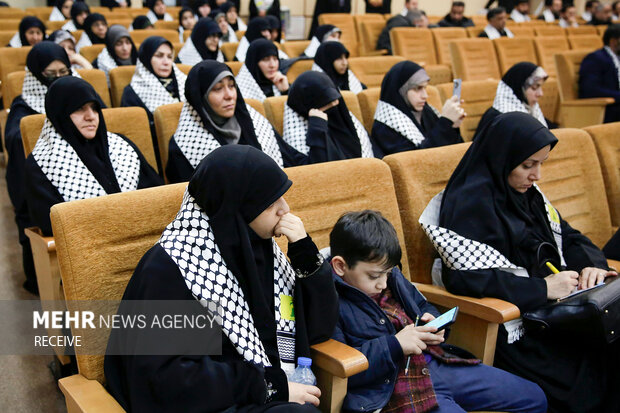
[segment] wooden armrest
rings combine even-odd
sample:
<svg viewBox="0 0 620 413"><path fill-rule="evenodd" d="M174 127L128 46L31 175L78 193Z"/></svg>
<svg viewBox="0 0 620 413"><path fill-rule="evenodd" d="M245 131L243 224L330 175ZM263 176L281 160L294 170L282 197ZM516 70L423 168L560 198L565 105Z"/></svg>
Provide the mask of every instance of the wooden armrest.
<svg viewBox="0 0 620 413"><path fill-rule="evenodd" d="M616 271L620 271L620 261L610 259L607 260L609 267L615 269Z"/></svg>
<svg viewBox="0 0 620 413"><path fill-rule="evenodd" d="M335 376L346 378L361 372L368 368L368 361L364 355L359 351L345 344L332 339L327 340L327 341L311 346L311 352L313 363L316 366Z"/></svg>
<svg viewBox="0 0 620 413"><path fill-rule="evenodd" d="M604 106L615 103L614 98L604 97L602 98L592 98L572 100L567 100L560 103L564 106Z"/></svg>
<svg viewBox="0 0 620 413"><path fill-rule="evenodd" d="M426 284L414 283L417 288L431 303L439 305L443 307L451 308L458 305L459 311L482 319L494 323L503 323L520 317L520 311L517 306L509 302L494 298L476 298L451 294L442 287Z"/></svg>
<svg viewBox="0 0 620 413"><path fill-rule="evenodd" d="M90 380L79 374L59 379L58 384L65 397L68 413L88 412L89 413L122 413L126 412L98 381L94 380Z"/></svg>
<svg viewBox="0 0 620 413"><path fill-rule="evenodd" d="M56 248L55 247L55 242L54 237L44 236L40 228L36 227L25 228L25 234L29 237L32 242L43 242L46 244L48 252L54 252Z"/></svg>

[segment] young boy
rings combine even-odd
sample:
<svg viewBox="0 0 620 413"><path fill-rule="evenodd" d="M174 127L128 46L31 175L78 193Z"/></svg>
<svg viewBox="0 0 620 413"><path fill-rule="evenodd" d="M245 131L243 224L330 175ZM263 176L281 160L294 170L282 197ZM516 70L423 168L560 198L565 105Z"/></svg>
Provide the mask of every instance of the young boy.
<svg viewBox="0 0 620 413"><path fill-rule="evenodd" d="M340 302L340 316L333 338L356 348L366 356L369 362L369 369L349 378L347 394L342 411L419 412L433 412L437 413L488 410L516 412L547 412L546 397L538 385L499 369L483 365L465 350L444 344L444 332L424 324L439 316L438 312L403 275L397 266L401 258L401 250L395 229L379 212L369 210L344 214L338 221L330 234L331 264Z"/></svg>

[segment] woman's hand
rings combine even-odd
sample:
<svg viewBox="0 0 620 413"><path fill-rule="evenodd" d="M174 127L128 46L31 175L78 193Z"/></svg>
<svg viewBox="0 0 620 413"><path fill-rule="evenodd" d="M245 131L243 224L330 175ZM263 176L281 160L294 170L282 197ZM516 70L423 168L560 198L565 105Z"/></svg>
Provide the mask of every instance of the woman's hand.
<svg viewBox="0 0 620 413"><path fill-rule="evenodd" d="M564 271L550 275L544 278L547 284L547 299L558 299L566 296L572 293L574 289L578 286L578 280L579 274L574 271Z"/></svg>
<svg viewBox="0 0 620 413"><path fill-rule="evenodd" d="M426 349L428 345L437 345L444 341L443 337L434 333L437 331L437 327L420 326L416 327L412 324L407 326L395 335L401 346L404 355L407 356L411 354L419 355Z"/></svg>
<svg viewBox="0 0 620 413"><path fill-rule="evenodd" d="M436 317L433 315L427 312L428 313L424 313L419 319L425 323L427 323L435 319ZM442 330L435 333L435 335L439 336L443 338L445 333L445 329L442 329Z"/></svg>
<svg viewBox="0 0 620 413"><path fill-rule="evenodd" d="M270 79L272 82L280 92L286 92L289 88L289 83L287 77L279 71L274 74L274 76Z"/></svg>
<svg viewBox="0 0 620 413"><path fill-rule="evenodd" d="M320 118L326 121L328 120L328 118L327 114L322 111L318 109L310 109L309 113L309 117L313 117L312 116Z"/></svg>
<svg viewBox="0 0 620 413"><path fill-rule="evenodd" d="M275 228L274 232L275 236L279 236L283 235L287 237L289 244L300 240L306 237L307 235L304 225L300 218L296 216L289 212L283 215L278 223Z"/></svg>
<svg viewBox="0 0 620 413"><path fill-rule="evenodd" d="M310 403L316 406L320 405L319 404L319 398L321 394L319 387L297 383L288 381L289 397L289 402L293 402L301 404Z"/></svg>
<svg viewBox="0 0 620 413"><path fill-rule="evenodd" d="M453 127L459 127L466 114L463 108L461 108L460 103L458 96L454 95L449 99L445 102L441 112L441 116L446 118L453 122Z"/></svg>
<svg viewBox="0 0 620 413"><path fill-rule="evenodd" d="M83 56L75 52L69 55L69 59L71 64L76 64L80 66L85 69L91 69L93 68L91 63Z"/></svg>
<svg viewBox="0 0 620 413"><path fill-rule="evenodd" d="M591 267L583 268L579 277L579 284L578 288L581 289L591 288L597 284L602 283L606 277L611 276L618 276L617 272Z"/></svg>

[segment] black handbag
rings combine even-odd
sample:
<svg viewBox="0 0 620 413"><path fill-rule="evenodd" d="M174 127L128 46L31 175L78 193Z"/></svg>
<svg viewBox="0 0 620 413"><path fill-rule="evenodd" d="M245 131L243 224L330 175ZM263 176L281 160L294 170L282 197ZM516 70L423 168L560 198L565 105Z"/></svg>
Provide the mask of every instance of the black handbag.
<svg viewBox="0 0 620 413"><path fill-rule="evenodd" d="M619 276L606 277L605 285L562 299L551 302L535 310L523 313L522 317L525 328L539 331L543 330L569 332L588 334L603 338L607 343L613 343L620 335L620 285Z"/></svg>

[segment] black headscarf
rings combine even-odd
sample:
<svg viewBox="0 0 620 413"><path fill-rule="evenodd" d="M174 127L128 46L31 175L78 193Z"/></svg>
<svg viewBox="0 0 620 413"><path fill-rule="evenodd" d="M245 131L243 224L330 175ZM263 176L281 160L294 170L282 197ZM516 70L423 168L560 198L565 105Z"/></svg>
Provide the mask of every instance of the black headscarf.
<svg viewBox="0 0 620 413"><path fill-rule="evenodd" d="M314 71L308 71L301 74L289 89L287 104L303 118L308 119L309 110L314 108L318 109L339 98L339 104L325 111L328 117L328 132L330 140L338 152L337 159L345 159L361 157L361 144L346 104L340 93L331 80L326 74Z"/></svg>
<svg viewBox="0 0 620 413"><path fill-rule="evenodd" d="M519 100L527 105L528 103L527 99L524 94L524 85L526 81L534 72L538 67L537 65L529 62L520 62L511 67L502 77L502 81L510 87Z"/></svg>
<svg viewBox="0 0 620 413"><path fill-rule="evenodd" d="M109 152L106 126L101 108L105 106L99 96L91 85L84 80L73 76L66 76L55 81L49 88L45 101L46 115L56 130L73 148L81 160L108 194L120 192L120 188L109 156ZM82 136L70 118L71 114L88 102L94 102L96 109L99 114L99 124L96 132L96 136L92 139L87 139Z"/></svg>
<svg viewBox="0 0 620 413"><path fill-rule="evenodd" d="M292 184L283 170L267 155L261 151L246 145L228 145L214 150L201 161L189 182L188 192L207 215L221 254L228 268L238 281L246 299L261 341L270 360L275 366L279 366L274 311L274 291L273 252L271 239L262 239L249 227L249 223L273 203L286 193Z"/></svg>
<svg viewBox="0 0 620 413"><path fill-rule="evenodd" d="M214 136L219 143L223 146L227 145L226 137L221 134L213 125L209 118L213 113L209 114L204 102L203 97L213 82L222 72L227 71L232 73L232 71L226 64L218 62L214 60L204 60L193 67L190 71L186 80L185 87L185 95L188 103L197 111L206 130ZM234 116L241 128L242 132L238 144L245 145L249 145L261 150L263 150L256 136L254 126L240 91L236 85L237 93L237 98Z"/></svg>
<svg viewBox="0 0 620 413"><path fill-rule="evenodd" d="M206 16L201 16L199 10L199 8L206 4L211 8L211 6L208 0L196 0L194 3L193 9L195 14L199 17L197 18L208 17Z"/></svg>
<svg viewBox="0 0 620 413"><path fill-rule="evenodd" d="M281 25L280 18L279 20L276 16L270 15L268 15L265 17L269 23L270 29L271 31L276 30L278 34L276 38L271 40L276 42L280 42L281 38Z"/></svg>
<svg viewBox="0 0 620 413"><path fill-rule="evenodd" d="M105 18L102 14L97 13L93 13L88 15L84 22L84 30L90 39L92 44L105 44L105 38L100 38L92 32L92 26L98 21L103 21L107 27L107 22Z"/></svg>
<svg viewBox="0 0 620 413"><path fill-rule="evenodd" d="M248 49L246 56L245 64L251 74L267 97L273 96L273 83L268 79L264 75L258 64L263 58L270 56L274 56L278 59L278 50L274 43L264 38L263 38L252 41Z"/></svg>
<svg viewBox="0 0 620 413"><path fill-rule="evenodd" d="M440 226L451 230L466 238L481 242L491 246L508 258L514 264L525 267L529 271L538 269L541 263L536 261L537 248L543 241L555 246L553 235L547 221L544 204L536 188L532 187L524 194L513 189L508 182L508 177L513 169L539 150L548 145L553 148L558 139L544 126L529 114L518 112L509 112L498 116L484 129L465 154L448 182L444 193L439 220Z"/></svg>
<svg viewBox="0 0 620 413"><path fill-rule="evenodd" d="M244 36L249 43L257 39L264 38L261 32L265 30L270 30L270 26L268 20L262 17L256 17L249 22L247 29Z"/></svg>
<svg viewBox="0 0 620 413"><path fill-rule="evenodd" d="M227 1L219 6L219 10L226 15L231 8L236 8L235 4L229 1ZM226 19L227 23L231 26L234 31L236 31L239 29L237 21L232 22L232 23L228 21L227 16ZM213 4L212 8L215 9L211 12L213 13L216 9L217 10Z"/></svg>
<svg viewBox="0 0 620 413"><path fill-rule="evenodd" d="M31 28L35 27L40 29L43 34L43 40L47 39L46 38L46 27L42 21L38 18L34 16L25 16L21 21L19 25L19 35L21 42L22 46L29 46L29 43L26 37L26 31Z"/></svg>
<svg viewBox="0 0 620 413"><path fill-rule="evenodd" d="M47 86L50 86L50 82L42 73L49 64L56 60L61 61L70 70L71 64L65 49L61 46L51 41L44 41L33 46L26 59L26 65L32 74L42 83Z"/></svg>
<svg viewBox="0 0 620 413"><path fill-rule="evenodd" d="M173 69L168 78L162 78L156 74L152 67L151 60L158 48L163 44L168 44L174 52L174 48L171 42L160 36L151 36L146 39L141 45L138 52L138 58L142 63L153 75L157 77L169 93L175 98L179 99L178 83ZM173 81L168 82L169 78Z"/></svg>
<svg viewBox="0 0 620 413"><path fill-rule="evenodd" d="M322 42L326 39L323 38L329 33L335 29L337 29L337 27L333 25L329 24L325 24L325 25L318 26L316 30L315 31L314 37L315 37L320 41L318 42Z"/></svg>
<svg viewBox="0 0 620 413"><path fill-rule="evenodd" d="M135 65L137 61L137 51L134 43L130 35L128 30L122 25L114 24L108 28L108 30L106 33L106 48L109 54L114 60L118 66L127 65ZM130 41L132 48L129 63L121 61L116 54L115 49L115 45L121 38L126 38Z"/></svg>
<svg viewBox="0 0 620 413"><path fill-rule="evenodd" d="M205 43L206 40L209 36L216 35L221 38L222 34L220 27L212 18L201 18L196 24L193 29L191 35L192 42L199 53L203 60L208 59L216 60L217 59L219 47L213 52L209 50Z"/></svg>
<svg viewBox="0 0 620 413"><path fill-rule="evenodd" d="M146 29L150 26L154 26L153 25L147 16L141 15L139 16L138 16L133 20L132 25L131 25L134 30L141 30Z"/></svg>
<svg viewBox="0 0 620 413"><path fill-rule="evenodd" d="M71 18L76 28L82 30L84 29L84 24L79 24L77 21L77 16L83 12L88 12L86 13L90 14L90 10L88 5L83 1L75 1L72 6L70 13L71 13Z"/></svg>
<svg viewBox="0 0 620 413"><path fill-rule="evenodd" d="M163 0L148 0L146 4L147 4L147 6L156 16L158 20L163 20L165 15L166 14L157 14L155 11L155 5L157 1L162 1L163 4Z"/></svg>
<svg viewBox="0 0 620 413"><path fill-rule="evenodd" d="M68 0L56 0L55 5L55 6L61 13L62 15L62 7L66 1L70 1ZM74 3L77 3L79 1L74 1ZM64 14L63 15L64 17Z"/></svg>
<svg viewBox="0 0 620 413"><path fill-rule="evenodd" d="M190 12L194 17L194 13L192 9L186 6L184 6L179 10L178 17L179 26L183 27L182 26L183 14L187 12Z"/></svg>
<svg viewBox="0 0 620 413"><path fill-rule="evenodd" d="M348 82L348 73L346 70L344 74L339 74L334 68L333 63L343 55L349 58L349 52L345 46L341 42L335 41L326 41L319 46L316 52L314 59L315 63L328 75L335 85L335 86L341 90L350 90Z"/></svg>

